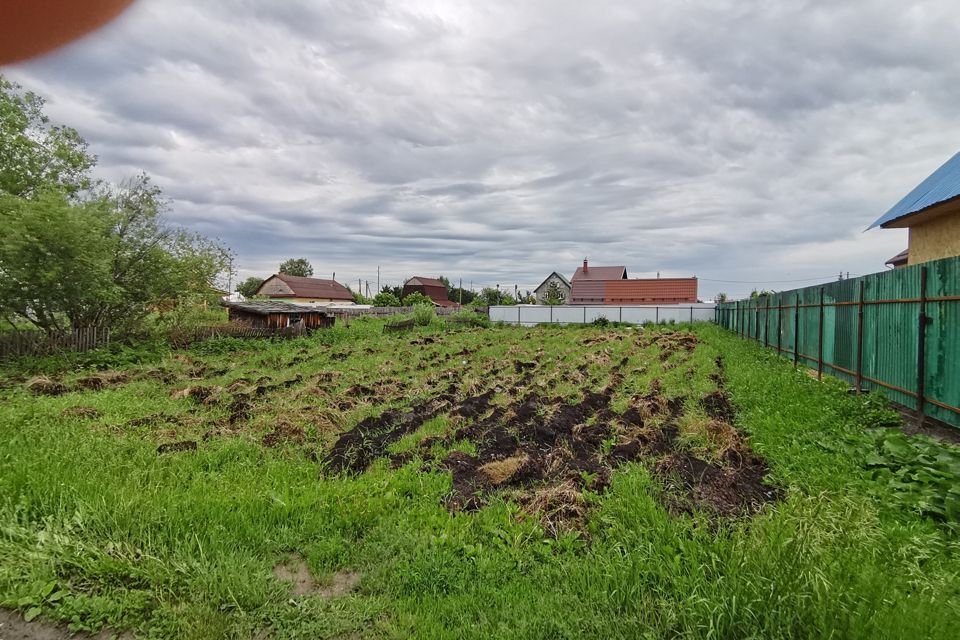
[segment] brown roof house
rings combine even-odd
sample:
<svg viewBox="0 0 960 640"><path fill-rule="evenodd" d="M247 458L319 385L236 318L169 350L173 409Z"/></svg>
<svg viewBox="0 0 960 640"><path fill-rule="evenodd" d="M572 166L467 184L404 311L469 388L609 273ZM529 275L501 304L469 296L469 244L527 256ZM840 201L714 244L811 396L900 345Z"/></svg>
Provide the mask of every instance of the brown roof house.
<svg viewBox="0 0 960 640"><path fill-rule="evenodd" d="M263 296L276 300L297 303L307 303L311 304L322 303L353 304L353 295L349 289L333 280L294 276L282 273L277 273L265 280L256 293L257 296Z"/></svg>
<svg viewBox="0 0 960 640"><path fill-rule="evenodd" d="M697 303L698 283L696 278L628 279L625 266L591 267L585 259L582 267L577 269L571 281L572 287L570 304L579 305L639 305Z"/></svg>
<svg viewBox="0 0 960 640"><path fill-rule="evenodd" d="M402 290L402 297L405 298L412 293L418 292L426 296L432 300L435 305L442 307L454 307L458 304L448 299L448 291L446 285L438 279L416 276L407 280L404 284Z"/></svg>

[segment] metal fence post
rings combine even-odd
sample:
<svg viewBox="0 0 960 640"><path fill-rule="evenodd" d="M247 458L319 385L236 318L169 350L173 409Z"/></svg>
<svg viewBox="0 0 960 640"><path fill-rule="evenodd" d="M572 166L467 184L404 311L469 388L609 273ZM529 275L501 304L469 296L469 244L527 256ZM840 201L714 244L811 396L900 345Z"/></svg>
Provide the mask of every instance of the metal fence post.
<svg viewBox="0 0 960 640"><path fill-rule="evenodd" d="M763 334L764 346L769 347L769 302L767 298L768 297L764 297L764 323Z"/></svg>
<svg viewBox="0 0 960 640"><path fill-rule="evenodd" d="M823 364L823 341L824 319L824 288L821 287L819 293L819 316L818 339L818 380L822 380Z"/></svg>
<svg viewBox="0 0 960 640"><path fill-rule="evenodd" d="M794 363L795 369L798 365L799 355L799 325L800 295L798 292L795 297L794 320Z"/></svg>
<svg viewBox="0 0 960 640"><path fill-rule="evenodd" d="M925 312L927 297L927 267L923 265L920 269L920 293L918 339L917 368L917 402L916 409L918 426L922 426L925 419L924 413L925 407L925 362L926 340L926 327L929 322Z"/></svg>
<svg viewBox="0 0 960 640"><path fill-rule="evenodd" d="M777 296L777 355L780 355L783 335L783 300L778 293Z"/></svg>
<svg viewBox="0 0 960 640"><path fill-rule="evenodd" d="M855 389L858 394L862 392L862 366L863 344L863 329L864 307L864 287L865 283L862 279L859 284L858 316L857 333L857 349L856 372Z"/></svg>
<svg viewBox="0 0 960 640"><path fill-rule="evenodd" d="M551 304L549 307L550 315L550 322L552 325L553 321L553 306L555 306Z"/></svg>

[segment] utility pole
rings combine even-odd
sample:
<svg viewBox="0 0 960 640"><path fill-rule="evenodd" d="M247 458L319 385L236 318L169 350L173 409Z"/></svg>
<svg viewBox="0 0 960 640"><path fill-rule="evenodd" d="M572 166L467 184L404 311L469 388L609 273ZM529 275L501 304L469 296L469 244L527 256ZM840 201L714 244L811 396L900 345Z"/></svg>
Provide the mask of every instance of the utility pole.
<svg viewBox="0 0 960 640"><path fill-rule="evenodd" d="M463 291L462 284L462 276L459 280L459 284L458 288L459 294L459 300L458 304L462 307L462 295Z"/></svg>
<svg viewBox="0 0 960 640"><path fill-rule="evenodd" d="M380 290L380 267L378 264L377 269L377 291L379 294Z"/></svg>
<svg viewBox="0 0 960 640"><path fill-rule="evenodd" d="M370 293L369 280L367 280L366 282L365 280L366 288L366 297L370 298Z"/></svg>

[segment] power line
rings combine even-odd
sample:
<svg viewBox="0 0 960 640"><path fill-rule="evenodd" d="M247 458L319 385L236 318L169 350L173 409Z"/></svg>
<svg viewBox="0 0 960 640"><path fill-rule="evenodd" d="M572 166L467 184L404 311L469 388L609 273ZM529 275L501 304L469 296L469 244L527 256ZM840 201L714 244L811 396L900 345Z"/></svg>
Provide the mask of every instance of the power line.
<svg viewBox="0 0 960 640"><path fill-rule="evenodd" d="M836 274L828 276L808 278L779 280L757 281L735 280L714 279L698 277L699 280L710 282L734 283L743 284L772 284L798 282L815 281L819 280L828 281L832 280L836 278ZM850 277L857 277L856 274L850 274Z"/></svg>

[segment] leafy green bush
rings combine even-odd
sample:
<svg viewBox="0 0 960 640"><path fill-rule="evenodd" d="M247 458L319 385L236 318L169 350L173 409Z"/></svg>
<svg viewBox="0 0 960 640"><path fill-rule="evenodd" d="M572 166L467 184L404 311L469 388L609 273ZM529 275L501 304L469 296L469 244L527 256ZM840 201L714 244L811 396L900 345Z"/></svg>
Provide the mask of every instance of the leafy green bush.
<svg viewBox="0 0 960 640"><path fill-rule="evenodd" d="M884 429L868 433L871 443L871 450L866 457L865 464L873 480L881 484L883 488L890 490L900 504L925 516L957 525L960 521L960 450L944 445L924 436L909 437L897 430Z"/></svg>
<svg viewBox="0 0 960 640"><path fill-rule="evenodd" d="M426 305L433 306L433 301L425 295L419 292L415 292L410 294L403 299L403 306L409 306Z"/></svg>
<svg viewBox="0 0 960 640"><path fill-rule="evenodd" d="M414 322L417 326L429 326L433 321L436 316L434 308L432 305L420 304L416 304L413 309L412 315Z"/></svg>
<svg viewBox="0 0 960 640"><path fill-rule="evenodd" d="M492 323L486 315L469 311L460 311L450 316L450 319L468 326L487 328L491 327Z"/></svg>
<svg viewBox="0 0 960 640"><path fill-rule="evenodd" d="M401 306L400 299L392 293L388 292L380 292L373 298L372 305L380 307L397 307Z"/></svg>

